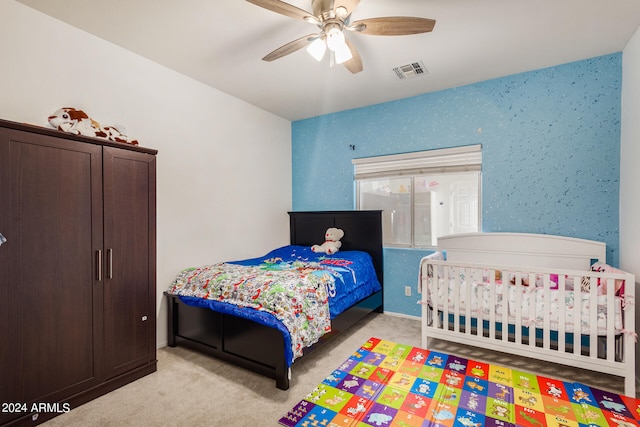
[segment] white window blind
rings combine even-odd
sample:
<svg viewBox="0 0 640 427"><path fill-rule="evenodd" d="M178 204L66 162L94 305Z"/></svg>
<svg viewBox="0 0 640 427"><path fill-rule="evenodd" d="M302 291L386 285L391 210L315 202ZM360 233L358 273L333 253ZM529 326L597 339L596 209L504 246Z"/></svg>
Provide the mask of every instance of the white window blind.
<svg viewBox="0 0 640 427"><path fill-rule="evenodd" d="M364 158L353 159L352 163L355 167L355 180L395 176L404 176L409 175L413 176L437 173L475 171L481 171L482 157L481 145L474 145L443 149L438 149L419 152Z"/></svg>

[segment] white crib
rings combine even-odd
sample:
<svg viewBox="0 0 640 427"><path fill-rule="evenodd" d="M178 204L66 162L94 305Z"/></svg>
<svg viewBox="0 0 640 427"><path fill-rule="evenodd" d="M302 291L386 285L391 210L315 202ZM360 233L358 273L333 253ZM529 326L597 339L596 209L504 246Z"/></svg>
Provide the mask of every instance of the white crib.
<svg viewBox="0 0 640 427"><path fill-rule="evenodd" d="M420 285L422 309L422 346L429 349L429 339L436 338L605 373L624 378L624 393L635 398L635 311L634 306L635 276L624 272L602 272L590 271L594 261L605 262L606 245L600 242L557 236L519 233L469 233L443 237L438 240L438 253L446 253L446 261L433 256L423 258L420 267Z"/></svg>

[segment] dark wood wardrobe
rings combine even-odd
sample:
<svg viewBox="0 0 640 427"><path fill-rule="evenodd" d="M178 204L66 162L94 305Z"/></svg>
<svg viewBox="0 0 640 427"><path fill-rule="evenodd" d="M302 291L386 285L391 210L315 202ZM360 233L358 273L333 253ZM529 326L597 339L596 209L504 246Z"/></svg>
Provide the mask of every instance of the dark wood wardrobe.
<svg viewBox="0 0 640 427"><path fill-rule="evenodd" d="M0 120L0 233L7 239L0 247L0 406L0 424L33 425L60 414L156 370L156 150L74 135L50 129Z"/></svg>

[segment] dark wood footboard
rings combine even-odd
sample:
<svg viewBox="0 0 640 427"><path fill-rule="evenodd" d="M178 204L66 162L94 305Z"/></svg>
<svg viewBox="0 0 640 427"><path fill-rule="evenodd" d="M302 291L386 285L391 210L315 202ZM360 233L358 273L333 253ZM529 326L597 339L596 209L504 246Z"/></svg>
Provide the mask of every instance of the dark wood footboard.
<svg viewBox="0 0 640 427"><path fill-rule="evenodd" d="M189 347L268 377L276 379L276 387L285 390L289 388L289 379L284 350L284 339L280 331L243 318L213 311L207 308L195 307L182 303L178 297L167 294L169 303L168 344L171 348L179 345Z"/></svg>
<svg viewBox="0 0 640 427"><path fill-rule="evenodd" d="M191 306L182 303L179 297L165 293L168 299L168 345L173 348L178 345L189 347L276 380L276 387L283 390L289 389L290 376L286 361L284 337L280 331L253 321L204 308ZM382 312L382 292L380 291L353 306L332 321L332 332L326 334L313 346L305 349L304 354L309 354L341 332L346 330L374 311Z"/></svg>

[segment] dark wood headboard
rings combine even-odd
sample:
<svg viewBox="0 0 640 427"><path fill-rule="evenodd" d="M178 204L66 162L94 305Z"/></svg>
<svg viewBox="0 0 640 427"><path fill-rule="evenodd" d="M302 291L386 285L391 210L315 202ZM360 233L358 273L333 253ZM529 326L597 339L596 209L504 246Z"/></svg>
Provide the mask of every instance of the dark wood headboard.
<svg viewBox="0 0 640 427"><path fill-rule="evenodd" d="M380 283L383 284L382 222L382 210L368 210L366 211L327 211L305 212L289 212L290 220L290 241L291 245L309 246L323 243L325 233L328 228L335 227L341 229L346 233L341 240L342 245L340 250L360 250L370 254Z"/></svg>

